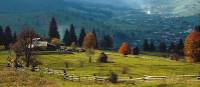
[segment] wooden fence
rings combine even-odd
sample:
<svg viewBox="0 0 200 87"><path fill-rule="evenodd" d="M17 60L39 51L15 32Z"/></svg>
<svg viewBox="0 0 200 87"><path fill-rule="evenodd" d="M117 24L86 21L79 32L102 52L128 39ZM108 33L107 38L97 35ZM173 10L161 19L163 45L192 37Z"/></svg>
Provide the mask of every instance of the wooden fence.
<svg viewBox="0 0 200 87"><path fill-rule="evenodd" d="M63 77L65 80L74 81L79 81L77 82L84 81L82 82L86 81L91 82L89 81L98 82L105 82L109 80L109 77L107 76L94 76L90 75L78 76L73 74L71 75L64 73L63 70L55 70L47 68L36 68L36 71L41 72L47 74L52 74L56 75L63 76ZM144 75L146 76L140 78L124 77L120 77L119 75L118 80L118 82L130 82L141 81L145 81L160 80L165 80L170 79L166 76L152 76ZM178 75L177 79L178 78L185 77L190 77L195 78L200 81L200 75Z"/></svg>

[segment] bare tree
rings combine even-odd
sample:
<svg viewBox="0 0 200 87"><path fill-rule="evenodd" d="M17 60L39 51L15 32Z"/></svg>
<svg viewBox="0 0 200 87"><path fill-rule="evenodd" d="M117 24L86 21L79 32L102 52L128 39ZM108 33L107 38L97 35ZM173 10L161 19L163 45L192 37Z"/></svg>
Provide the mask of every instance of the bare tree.
<svg viewBox="0 0 200 87"><path fill-rule="evenodd" d="M16 53L16 58L20 58L19 57L20 54L24 55L24 60L26 63L26 67L29 67L31 62L33 59L30 58L34 55L32 55L33 41L34 37L35 38L39 36L30 28L26 27L18 36L17 41L13 46L13 48Z"/></svg>

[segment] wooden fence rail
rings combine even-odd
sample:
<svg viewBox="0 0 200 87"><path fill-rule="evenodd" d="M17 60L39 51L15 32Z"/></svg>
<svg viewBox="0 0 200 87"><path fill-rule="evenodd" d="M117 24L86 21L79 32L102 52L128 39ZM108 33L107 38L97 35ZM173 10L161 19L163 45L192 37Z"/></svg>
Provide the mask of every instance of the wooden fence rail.
<svg viewBox="0 0 200 87"><path fill-rule="evenodd" d="M68 75L61 70L55 70L47 68L39 68L35 71L46 73L44 74L53 74L61 76L65 76L64 77L65 80L74 81L89 81L100 82L104 82L109 80L109 77L107 76L95 76L89 75L79 76L75 75L71 74L73 75ZM126 77L118 77L118 81L121 82L133 82L138 81L142 80L140 81L156 80L165 80L170 79L166 76L150 76L146 75L143 77L138 78ZM185 77L190 77L195 78L200 81L200 75L178 75L177 79L178 78Z"/></svg>

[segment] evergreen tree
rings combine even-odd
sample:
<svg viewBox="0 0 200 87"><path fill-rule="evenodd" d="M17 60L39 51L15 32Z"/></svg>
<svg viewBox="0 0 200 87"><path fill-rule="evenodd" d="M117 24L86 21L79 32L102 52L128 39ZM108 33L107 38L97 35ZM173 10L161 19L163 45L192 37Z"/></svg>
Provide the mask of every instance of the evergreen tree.
<svg viewBox="0 0 200 87"><path fill-rule="evenodd" d="M166 52L166 48L167 48L166 44L163 42L161 42L159 46L159 51L162 52Z"/></svg>
<svg viewBox="0 0 200 87"><path fill-rule="evenodd" d="M69 42L70 38L69 40L70 37L70 34L67 28L64 35L63 41L67 46L71 45L70 40Z"/></svg>
<svg viewBox="0 0 200 87"><path fill-rule="evenodd" d="M175 49L175 45L174 42L172 42L169 47L168 51L173 53Z"/></svg>
<svg viewBox="0 0 200 87"><path fill-rule="evenodd" d="M184 46L184 44L182 39L180 39L178 44L178 48L179 52L178 54L183 55L184 53L183 54L184 50L183 52Z"/></svg>
<svg viewBox="0 0 200 87"><path fill-rule="evenodd" d="M10 44L10 42L11 44L13 40L12 35L12 33L10 27L8 26L7 25L4 33L5 37L4 45L6 49L8 49Z"/></svg>
<svg viewBox="0 0 200 87"><path fill-rule="evenodd" d="M95 29L93 29L93 33L95 37L96 41L96 48L98 48L98 41Z"/></svg>
<svg viewBox="0 0 200 87"><path fill-rule="evenodd" d="M140 50L138 46L132 49L132 54L135 55L139 55L140 51Z"/></svg>
<svg viewBox="0 0 200 87"><path fill-rule="evenodd" d="M13 37L13 42L11 43L15 43L17 40L17 36L16 32L14 32Z"/></svg>
<svg viewBox="0 0 200 87"><path fill-rule="evenodd" d="M50 39L54 38L58 38L59 40L60 36L58 30L58 29L56 20L53 16L50 23L49 32L49 37Z"/></svg>
<svg viewBox="0 0 200 87"><path fill-rule="evenodd" d="M78 45L81 47L83 43L84 39L84 38L86 35L85 29L83 28L82 27L81 32L79 36Z"/></svg>
<svg viewBox="0 0 200 87"><path fill-rule="evenodd" d="M69 36L70 34L69 39L70 44L74 42L76 43L77 41L76 33L75 32L75 28L73 24L71 24L70 27Z"/></svg>
<svg viewBox="0 0 200 87"><path fill-rule="evenodd" d="M149 46L149 50L152 51L156 51L156 48L153 41L151 41Z"/></svg>
<svg viewBox="0 0 200 87"><path fill-rule="evenodd" d="M0 45L4 45L4 40L5 42L4 38L5 40L4 36L4 32L2 26L0 26L0 36L1 34L0 39Z"/></svg>
<svg viewBox="0 0 200 87"><path fill-rule="evenodd" d="M100 42L100 45L102 49L104 49L109 50L113 48L113 40L111 36L109 35L105 35L107 36L104 36Z"/></svg>
<svg viewBox="0 0 200 87"><path fill-rule="evenodd" d="M149 51L149 44L147 39L145 39L144 42L143 47L143 51Z"/></svg>

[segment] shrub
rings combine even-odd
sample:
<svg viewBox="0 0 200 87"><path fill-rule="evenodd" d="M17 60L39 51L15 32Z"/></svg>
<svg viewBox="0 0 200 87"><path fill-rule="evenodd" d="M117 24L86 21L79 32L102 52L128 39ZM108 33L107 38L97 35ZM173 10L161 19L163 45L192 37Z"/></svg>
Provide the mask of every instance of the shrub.
<svg viewBox="0 0 200 87"><path fill-rule="evenodd" d="M116 73L112 72L110 74L109 81L113 83L117 83L118 79L118 75Z"/></svg>
<svg viewBox="0 0 200 87"><path fill-rule="evenodd" d="M51 43L58 46L59 45L61 44L60 40L57 38L52 38Z"/></svg>
<svg viewBox="0 0 200 87"><path fill-rule="evenodd" d="M69 68L69 64L66 60L66 62L64 62L65 66L65 68Z"/></svg>
<svg viewBox="0 0 200 87"><path fill-rule="evenodd" d="M98 60L97 61L101 63L107 63L108 62L107 59L108 59L106 54L103 52L102 52L98 58Z"/></svg>
<svg viewBox="0 0 200 87"><path fill-rule="evenodd" d="M135 48L131 48L131 54L135 55L139 55L139 53L140 51L138 47L133 47Z"/></svg>
<svg viewBox="0 0 200 87"><path fill-rule="evenodd" d="M180 57L177 53L174 53L170 55L170 59L173 60L178 61Z"/></svg>
<svg viewBox="0 0 200 87"><path fill-rule="evenodd" d="M79 63L80 67L84 67L84 61L80 60Z"/></svg>
<svg viewBox="0 0 200 87"><path fill-rule="evenodd" d="M129 70L128 67L123 67L122 70L122 74L127 74Z"/></svg>

